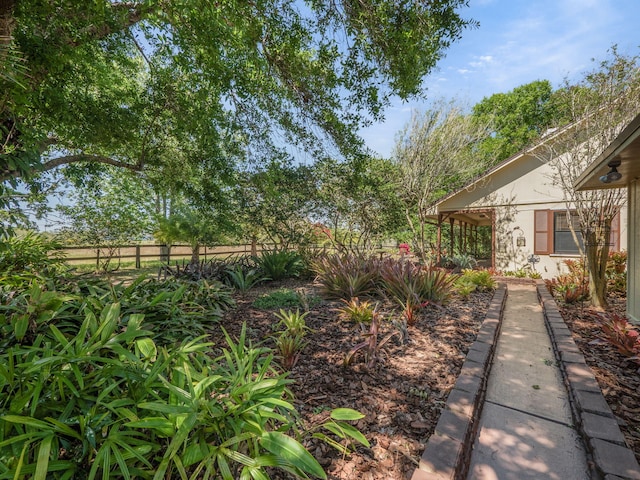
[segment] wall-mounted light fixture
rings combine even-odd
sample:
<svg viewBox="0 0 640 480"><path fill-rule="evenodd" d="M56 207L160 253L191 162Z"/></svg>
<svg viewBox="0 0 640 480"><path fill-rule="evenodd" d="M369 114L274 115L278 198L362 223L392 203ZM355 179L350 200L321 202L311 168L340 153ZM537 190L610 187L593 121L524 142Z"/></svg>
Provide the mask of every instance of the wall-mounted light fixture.
<svg viewBox="0 0 640 480"><path fill-rule="evenodd" d="M526 245L526 238L523 231L520 227L516 226L513 230L513 234L514 234L518 231L518 235L516 237L516 246L519 247L525 247Z"/></svg>
<svg viewBox="0 0 640 480"><path fill-rule="evenodd" d="M617 167L619 167L621 163L621 160L617 159L607 163L611 170L607 174L600 177L599 180L603 183L609 183L618 181L622 178L622 174L617 171Z"/></svg>

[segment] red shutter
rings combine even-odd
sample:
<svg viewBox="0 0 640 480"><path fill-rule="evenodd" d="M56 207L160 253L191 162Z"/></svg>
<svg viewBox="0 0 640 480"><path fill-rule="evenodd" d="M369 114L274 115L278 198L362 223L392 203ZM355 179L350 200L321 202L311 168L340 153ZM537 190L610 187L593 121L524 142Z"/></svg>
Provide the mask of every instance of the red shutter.
<svg viewBox="0 0 640 480"><path fill-rule="evenodd" d="M534 210L534 254L540 254L547 255L553 253L553 213L549 210Z"/></svg>
<svg viewBox="0 0 640 480"><path fill-rule="evenodd" d="M610 239L610 251L615 252L620 251L620 210L612 220L611 224Z"/></svg>

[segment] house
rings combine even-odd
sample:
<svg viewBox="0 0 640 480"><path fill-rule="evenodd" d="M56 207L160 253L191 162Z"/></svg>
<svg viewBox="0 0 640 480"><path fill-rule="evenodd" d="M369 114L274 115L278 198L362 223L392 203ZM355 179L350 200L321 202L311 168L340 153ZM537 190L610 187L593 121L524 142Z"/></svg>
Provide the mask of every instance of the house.
<svg viewBox="0 0 640 480"><path fill-rule="evenodd" d="M563 260L579 258L578 248L568 224L569 218L563 189L552 181L553 168L549 163L542 161L545 142L552 142L572 129L579 128L575 123L547 134L535 145L505 160L465 186L439 200L433 207L431 218L438 227L436 251L460 252L473 253L479 229L490 229L491 251L485 265L504 271L515 271L530 269L539 273L544 278L552 278L567 270ZM624 206L621 216L616 217L612 226L610 251L626 249L626 234L625 225L620 223L620 218L625 218ZM443 231L449 232L449 245L442 243Z"/></svg>
<svg viewBox="0 0 640 480"><path fill-rule="evenodd" d="M640 225L638 221L640 213L640 142L640 115L637 115L628 125L591 165L587 168L577 180L574 185L576 189L580 190L614 188L627 187L627 220L628 228L626 237L628 246L627 271L627 314L630 320L636 323L640 323Z"/></svg>

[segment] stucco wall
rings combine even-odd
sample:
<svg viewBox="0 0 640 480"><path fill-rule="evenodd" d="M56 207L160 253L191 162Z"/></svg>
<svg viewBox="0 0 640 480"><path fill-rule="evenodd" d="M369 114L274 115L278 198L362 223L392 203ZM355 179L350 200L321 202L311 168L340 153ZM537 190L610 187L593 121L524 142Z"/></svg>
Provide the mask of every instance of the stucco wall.
<svg viewBox="0 0 640 480"><path fill-rule="evenodd" d="M552 166L532 157L522 155L493 173L482 182L478 183L471 189L459 193L439 205L440 212L470 209L493 209L495 213L495 268L514 271L524 268L532 268L540 273L543 278L551 278L567 270L562 260L578 256L556 255L537 255L540 261L533 266L527 261L534 251L534 210L565 210L566 206L562 189L551 183ZM627 249L626 208L621 214L620 249ZM525 246L517 246L517 237L524 237Z"/></svg>
<svg viewBox="0 0 640 480"><path fill-rule="evenodd" d="M628 250L628 263L627 308L627 312L629 319L636 323L640 323L640 223L639 219L640 207L640 188L639 181L635 179L628 187L628 210L630 218L625 215L622 219L630 219L622 223L628 224L629 228L627 237L628 245L632 247Z"/></svg>

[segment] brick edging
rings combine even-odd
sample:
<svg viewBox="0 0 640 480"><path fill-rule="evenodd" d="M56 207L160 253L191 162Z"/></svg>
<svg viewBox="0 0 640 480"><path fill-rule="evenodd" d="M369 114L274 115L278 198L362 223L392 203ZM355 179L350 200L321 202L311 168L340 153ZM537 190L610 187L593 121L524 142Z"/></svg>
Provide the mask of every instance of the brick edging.
<svg viewBox="0 0 640 480"><path fill-rule="evenodd" d="M538 281L536 285L540 303L543 307L546 326L550 336L554 351L568 391L574 423L583 440L593 466L592 477L607 480L640 479L640 467L633 452L628 448L614 415L607 403L592 371L586 363L583 355L576 345L554 299L542 281Z"/></svg>
<svg viewBox="0 0 640 480"><path fill-rule="evenodd" d="M413 474L410 480L452 480L465 479L467 472L486 391L486 386L501 324L508 291L505 283L500 283L494 294L485 318L474 342L471 346L456 382L447 399L446 404L437 423L434 433L429 437L418 467Z"/></svg>

